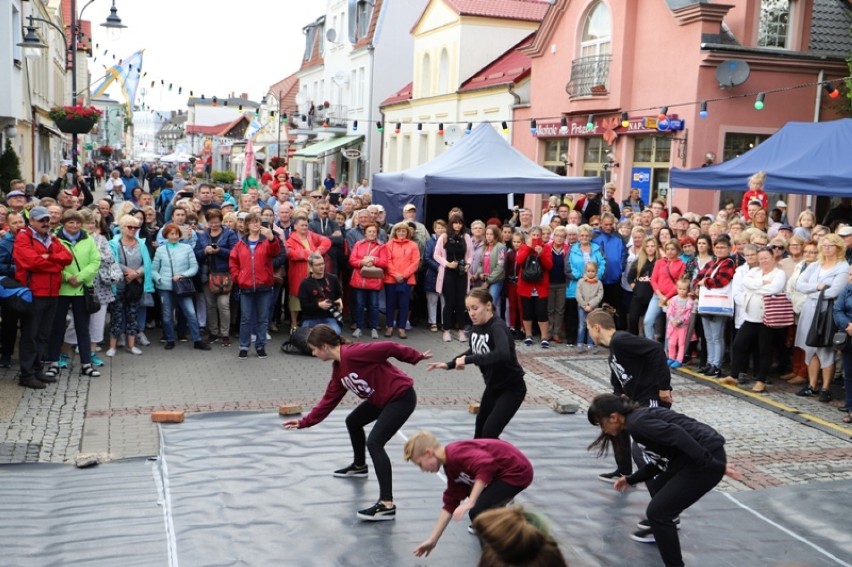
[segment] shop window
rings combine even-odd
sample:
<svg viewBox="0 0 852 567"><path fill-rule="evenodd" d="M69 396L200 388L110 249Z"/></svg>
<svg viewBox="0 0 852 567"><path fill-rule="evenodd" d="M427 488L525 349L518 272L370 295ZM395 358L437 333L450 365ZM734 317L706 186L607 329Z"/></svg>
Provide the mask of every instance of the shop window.
<svg viewBox="0 0 852 567"><path fill-rule="evenodd" d="M607 162L606 155L608 146L605 143L602 138L595 137L591 138L587 138L584 153L583 176L603 177L604 171L603 165Z"/></svg>
<svg viewBox="0 0 852 567"><path fill-rule="evenodd" d="M569 146L569 138L547 140L545 146L544 161L542 165L544 168L561 175L567 175L565 164Z"/></svg>
<svg viewBox="0 0 852 567"><path fill-rule="evenodd" d="M737 157L752 149L769 138L769 135L763 135L743 133L727 133L725 137L722 159L726 161ZM741 191L733 190L726 190L720 191L720 198L719 205L721 209L728 200L732 200L739 211L744 191L748 188L744 185ZM774 205L778 200L785 200L786 196L779 193L768 193L768 200L770 205Z"/></svg>
<svg viewBox="0 0 852 567"><path fill-rule="evenodd" d="M758 47L764 47L786 49L790 48L790 37L792 17L790 0L760 0L760 14L758 34Z"/></svg>
<svg viewBox="0 0 852 567"><path fill-rule="evenodd" d="M659 198L664 199L668 198L670 159L671 161L671 138L667 136L643 136L634 138L633 159L632 168L645 168L650 169L650 201Z"/></svg>

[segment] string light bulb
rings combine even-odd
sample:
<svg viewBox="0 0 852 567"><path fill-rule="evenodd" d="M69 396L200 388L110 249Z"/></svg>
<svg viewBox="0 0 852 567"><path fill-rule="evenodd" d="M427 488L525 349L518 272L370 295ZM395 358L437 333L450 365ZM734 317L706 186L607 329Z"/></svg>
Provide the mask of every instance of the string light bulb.
<svg viewBox="0 0 852 567"><path fill-rule="evenodd" d="M567 117L563 116L560 120L560 134L567 134L568 130L568 126Z"/></svg>
<svg viewBox="0 0 852 567"><path fill-rule="evenodd" d="M537 123L536 119L531 119L530 124L530 131L533 136L537 136Z"/></svg>
<svg viewBox="0 0 852 567"><path fill-rule="evenodd" d="M754 103L754 108L757 110L763 110L765 105L764 100L765 102L765 93L763 92L758 93L758 94Z"/></svg>
<svg viewBox="0 0 852 567"><path fill-rule="evenodd" d="M439 123L437 132L439 136L443 136L444 134L444 125L443 123Z"/></svg>
<svg viewBox="0 0 852 567"><path fill-rule="evenodd" d="M508 134L509 133L509 129L508 125L506 121L502 121L501 126L502 126L502 130L504 134Z"/></svg>
<svg viewBox="0 0 852 567"><path fill-rule="evenodd" d="M417 126L417 128L418 132L422 132L423 127L422 123L418 123Z"/></svg>
<svg viewBox="0 0 852 567"><path fill-rule="evenodd" d="M707 101L702 101L700 104L700 109L699 114L700 118L707 118L709 113L708 112L708 105Z"/></svg>
<svg viewBox="0 0 852 567"><path fill-rule="evenodd" d="M588 130L592 130L595 129L594 116L594 114L590 114L588 118L586 126Z"/></svg>
<svg viewBox="0 0 852 567"><path fill-rule="evenodd" d="M282 112L280 117L280 121L283 123L287 123L288 121L288 116L286 112Z"/></svg>
<svg viewBox="0 0 852 567"><path fill-rule="evenodd" d="M326 118L322 125L324 127L322 128L327 128L330 126L330 122L328 118Z"/></svg>
<svg viewBox="0 0 852 567"><path fill-rule="evenodd" d="M380 121L379 120L376 124L377 131L381 134L384 130L383 123Z"/></svg>
<svg viewBox="0 0 852 567"><path fill-rule="evenodd" d="M401 130L401 123L397 122L399 123L396 123L395 130L394 129L395 134L399 134Z"/></svg>
<svg viewBox="0 0 852 567"><path fill-rule="evenodd" d="M831 83L824 83L824 87L829 97L835 99L839 97L840 93L839 89L835 88Z"/></svg>
<svg viewBox="0 0 852 567"><path fill-rule="evenodd" d="M629 120L629 116L627 112L622 112L621 115L621 123L622 127L627 128L628 128L630 123Z"/></svg>
<svg viewBox="0 0 852 567"><path fill-rule="evenodd" d="M466 135L467 135L471 134L472 130L472 124L473 123L469 122L466 127L466 132L465 130Z"/></svg>
<svg viewBox="0 0 852 567"><path fill-rule="evenodd" d="M353 123L352 129L353 131L357 131L358 129L358 120L354 120Z"/></svg>
<svg viewBox="0 0 852 567"><path fill-rule="evenodd" d="M658 115L658 120L662 121L667 119L668 110L668 106L663 106L660 110L659 114Z"/></svg>

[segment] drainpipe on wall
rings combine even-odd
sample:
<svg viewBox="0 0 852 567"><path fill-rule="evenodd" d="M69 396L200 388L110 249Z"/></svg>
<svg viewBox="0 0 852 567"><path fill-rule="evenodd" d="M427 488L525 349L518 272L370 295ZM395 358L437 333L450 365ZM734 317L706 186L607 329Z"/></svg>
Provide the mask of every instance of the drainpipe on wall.
<svg viewBox="0 0 852 567"><path fill-rule="evenodd" d="M373 121L373 99L375 96L375 78L374 74L375 64L375 48L372 44L368 47L370 55L370 91L368 103L369 107L368 112L366 128L365 149L365 155L367 156L366 167L361 177L368 177L368 182L371 186L372 182L370 173L373 156L371 154L371 146L374 126ZM381 160L378 167L381 168ZM360 178L356 181L360 184Z"/></svg>

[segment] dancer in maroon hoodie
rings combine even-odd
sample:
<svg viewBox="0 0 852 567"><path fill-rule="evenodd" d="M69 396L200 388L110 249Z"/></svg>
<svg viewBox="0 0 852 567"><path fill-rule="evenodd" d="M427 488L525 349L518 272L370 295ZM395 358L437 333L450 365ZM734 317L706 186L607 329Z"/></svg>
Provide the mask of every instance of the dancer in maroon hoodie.
<svg viewBox="0 0 852 567"><path fill-rule="evenodd" d="M369 521L394 520L396 509L393 500L391 463L384 446L403 425L416 408L416 397L412 378L388 361L389 356L412 365L432 357L431 351L420 352L415 349L391 342L348 344L328 326L321 324L313 328L307 340L314 356L323 361L333 361L332 377L320 402L303 419L286 421L281 425L288 429L306 428L322 422L340 402L348 390L365 400L345 418L354 452L353 464L333 472L334 476L344 478L366 478L368 473L365 457L365 446L369 451L375 468L380 490L379 500L372 506L357 512L358 518ZM375 421L369 437L365 439L364 426Z"/></svg>

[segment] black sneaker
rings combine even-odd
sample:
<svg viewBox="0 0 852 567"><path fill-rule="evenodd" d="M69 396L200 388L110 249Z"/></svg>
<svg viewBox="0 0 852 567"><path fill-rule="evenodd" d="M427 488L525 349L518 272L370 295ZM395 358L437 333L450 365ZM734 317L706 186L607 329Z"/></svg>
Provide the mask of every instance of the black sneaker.
<svg viewBox="0 0 852 567"><path fill-rule="evenodd" d="M265 348L261 348L256 350L258 358L262 359L266 359L268 356L265 350Z"/></svg>
<svg viewBox="0 0 852 567"><path fill-rule="evenodd" d="M711 365L703 374L708 377L717 378L721 377L721 371L718 367Z"/></svg>
<svg viewBox="0 0 852 567"><path fill-rule="evenodd" d="M393 520L395 519L396 507L394 506L389 508L387 507L379 501L371 507L358 511L357 516L360 519L368 521L380 521Z"/></svg>
<svg viewBox="0 0 852 567"><path fill-rule="evenodd" d="M248 351L244 349L241 349L238 354L238 360L242 361L247 360L248 356Z"/></svg>
<svg viewBox="0 0 852 567"><path fill-rule="evenodd" d="M0 368L10 368L12 363L11 361L11 357L9 356L3 355L5 356L0 357Z"/></svg>
<svg viewBox="0 0 852 567"><path fill-rule="evenodd" d="M810 397L815 395L819 393L819 390L814 390L809 384L798 391L795 395L802 397Z"/></svg>
<svg viewBox="0 0 852 567"><path fill-rule="evenodd" d="M209 351L211 350L211 346L207 343L203 341L195 341L194 344L193 348L198 350Z"/></svg>
<svg viewBox="0 0 852 567"><path fill-rule="evenodd" d="M630 537L632 540L643 543L656 543L654 534L650 528L645 529L641 529L631 534Z"/></svg>
<svg viewBox="0 0 852 567"><path fill-rule="evenodd" d="M607 473L602 473L598 475L598 479L604 482L611 483L620 477L623 476L618 470Z"/></svg>
<svg viewBox="0 0 852 567"><path fill-rule="evenodd" d="M36 389L46 389L46 384L34 376L19 376L19 385L27 388Z"/></svg>
<svg viewBox="0 0 852 567"><path fill-rule="evenodd" d="M829 390L825 389L823 389L819 394L819 399L818 397L819 402L826 403L830 402L832 400L832 396Z"/></svg>
<svg viewBox="0 0 852 567"><path fill-rule="evenodd" d="M173 341L167 341L165 344L164 349L167 350L171 350L175 348L175 342Z"/></svg>
<svg viewBox="0 0 852 567"><path fill-rule="evenodd" d="M648 519L642 519L637 523L637 527L641 530L651 530L650 525ZM680 522L680 518L676 517L674 520L674 524L677 529L681 529Z"/></svg>
<svg viewBox="0 0 852 567"><path fill-rule="evenodd" d="M367 478L368 474L368 466L366 465L357 466L353 463L346 467L341 469L335 470L333 474L334 477L343 478Z"/></svg>

